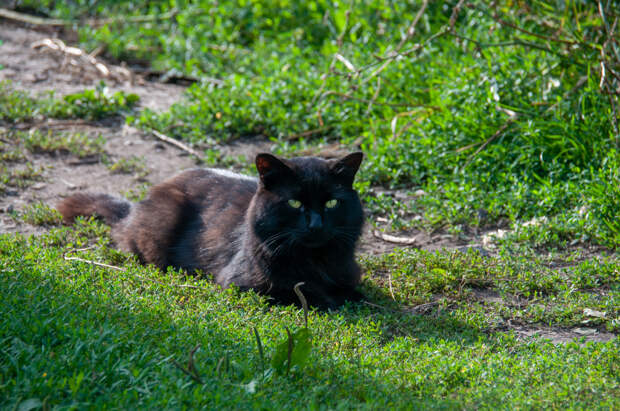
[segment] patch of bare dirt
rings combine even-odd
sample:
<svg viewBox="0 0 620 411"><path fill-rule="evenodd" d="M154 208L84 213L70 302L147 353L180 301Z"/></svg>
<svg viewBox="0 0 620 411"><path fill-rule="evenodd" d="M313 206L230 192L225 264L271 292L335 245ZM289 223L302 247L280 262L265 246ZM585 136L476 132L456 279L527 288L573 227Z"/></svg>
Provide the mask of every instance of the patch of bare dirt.
<svg viewBox="0 0 620 411"><path fill-rule="evenodd" d="M132 156L143 159L147 170L147 175L138 179L133 174L116 174L111 172L101 159L80 159L71 155L36 154L26 153L26 164L42 170L42 180L26 188L10 190L0 197L0 232L15 232L32 233L42 229L18 223L6 213L11 210L19 211L29 204L40 201L53 205L63 196L79 190L105 192L118 195L137 189L144 182L154 184L182 171L195 166L195 162L184 152L134 128L124 125L122 121L107 121L70 125L60 128L54 127L54 131L70 133L83 133L93 137L100 136L105 139L104 152L108 163ZM33 49L32 45L46 38L58 38L58 33L54 31L35 31L3 21L0 25L0 66L0 80L11 80L15 89L22 89L32 93L40 93L53 90L60 95L77 92L95 86L104 79L112 91L121 90L139 95L141 107L162 111L181 98L184 88L175 85L144 81L134 76L121 83L94 74L92 70L83 70L72 65L63 54L47 49ZM36 126L43 130L49 126L45 122Z"/></svg>
<svg viewBox="0 0 620 411"><path fill-rule="evenodd" d="M617 338L615 334L603 331L593 328L582 327L566 328L554 328L539 326L530 326L514 325L508 328L514 332L518 339L525 341L540 339L548 340L555 344L564 344L576 341L595 342L606 342Z"/></svg>
<svg viewBox="0 0 620 411"><path fill-rule="evenodd" d="M39 93L51 90L55 90L60 96L81 91L85 88L91 88L97 85L101 80L105 80L111 92L122 90L129 93L134 93L140 96L140 106L159 111L166 110L170 105L179 100L185 88L175 85L144 81L138 76L131 76L126 79L110 78L105 77L81 61L75 61L65 53L45 47L33 48L37 43L47 39L59 39L59 32L50 30L44 31L36 31L0 20L0 65L4 68L0 69L0 80L11 80L15 87L34 93Z"/></svg>

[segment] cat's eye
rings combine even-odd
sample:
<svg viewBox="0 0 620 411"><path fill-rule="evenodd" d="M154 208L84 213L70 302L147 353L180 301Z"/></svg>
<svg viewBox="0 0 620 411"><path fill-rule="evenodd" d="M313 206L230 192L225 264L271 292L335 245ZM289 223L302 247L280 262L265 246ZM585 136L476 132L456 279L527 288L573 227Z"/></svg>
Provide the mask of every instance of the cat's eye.
<svg viewBox="0 0 620 411"><path fill-rule="evenodd" d="M338 202L339 201L335 199L331 199L325 203L325 206L328 208L333 208L337 206Z"/></svg>
<svg viewBox="0 0 620 411"><path fill-rule="evenodd" d="M301 207L302 203L299 200L291 199L289 201L288 199L288 204L293 208L297 209Z"/></svg>

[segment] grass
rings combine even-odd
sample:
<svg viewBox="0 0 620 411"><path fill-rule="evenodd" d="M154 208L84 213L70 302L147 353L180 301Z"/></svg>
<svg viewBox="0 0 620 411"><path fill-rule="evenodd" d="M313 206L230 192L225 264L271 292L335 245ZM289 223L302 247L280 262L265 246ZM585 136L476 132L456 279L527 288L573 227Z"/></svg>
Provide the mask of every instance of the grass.
<svg viewBox="0 0 620 411"><path fill-rule="evenodd" d="M127 14L155 16L174 11L173 17L137 25L121 20L98 28L80 27L82 45L88 49L104 44L111 57L149 62L154 68L185 73L203 79L190 88L185 99L161 114L147 110L130 117L129 121L186 140L211 144L246 136L272 137L280 153L293 154L310 146L333 144L358 145L368 154L358 184L368 206L379 214L391 214L396 207L420 219L394 218L394 228L485 227L500 225L513 228L536 217L551 216L570 241L581 239L617 248L620 230L609 213L618 203L618 192L606 190L605 175L616 184L619 152L617 77L602 75L600 66L617 67L617 38L609 34L614 18L620 11L613 1L602 9L591 3L544 1L526 6L501 1L491 13L484 2L472 2L455 12L456 2L430 2L422 11L422 2L395 4L377 0L356 4L311 1L298 4L277 0L264 2L226 1L215 4L208 1L154 2L102 1L92 8L87 1L34 2L22 0L21 4L60 18L113 17ZM417 200L397 203L371 193L374 185L414 192L422 189L429 194ZM414 34L403 39L403 33L420 12ZM402 59L390 54L402 41ZM585 205L592 213L575 213ZM574 225L580 226L581 238L575 235Z"/></svg>
<svg viewBox="0 0 620 411"><path fill-rule="evenodd" d="M25 149L35 154L49 154L53 155L60 154L71 154L79 158L97 156L102 154L105 141L100 135L95 137L84 133L60 133L49 130L45 132L36 129L26 132L16 132L13 136L14 141L23 145Z"/></svg>
<svg viewBox="0 0 620 411"><path fill-rule="evenodd" d="M521 341L509 332L489 332L497 315L470 304L467 295L471 287L496 287L501 292L519 293L528 304L555 304L546 320L551 324L582 325L582 317L571 313L573 306L590 308L591 300L550 298L573 286L585 288L612 287L595 308L608 304L606 316L618 316L618 260L604 273L597 270L605 261L587 260L576 266L569 277L549 275L547 282L518 268L529 264L501 259L488 264L474 254L458 256L402 251L393 257L365 262L369 273L363 291L376 303L386 302L387 310L355 304L331 313L310 312L307 327L311 337L307 360L287 371L276 367L279 348L287 340L285 326L293 332L305 329L303 312L295 307L270 306L257 295L230 290L222 291L207 280L187 279L172 270L166 273L137 265L134 260L108 248L106 228L93 221L81 221L76 228L56 228L38 238L0 235L0 290L2 294L0 391L3 407L14 407L29 401L48 407L176 408L181 407L274 408L468 408L561 407L606 409L618 407L620 346L617 338L606 343L573 343L557 345L542 341ZM391 272L396 299L402 304L425 302L428 293L438 293L453 302L439 307L427 316L390 309L384 271ZM64 254L122 266L123 272L62 258ZM508 307L496 312L512 320L521 318L519 313ZM416 280L406 274L415 267L424 267ZM95 247L76 253L66 252L91 245ZM179 368L195 370L194 379ZM501 281L508 274L515 282Z"/></svg>
<svg viewBox="0 0 620 411"><path fill-rule="evenodd" d="M62 221L62 216L58 211L50 207L49 205L42 202L27 205L22 212L16 215L18 219L30 225L45 226L58 226Z"/></svg>
<svg viewBox="0 0 620 411"><path fill-rule="evenodd" d="M89 120L99 120L106 117L130 111L139 99L138 95L121 92L110 93L103 82L94 89L87 89L81 92L66 95L62 98L55 98L54 93L50 92L45 96L34 97L22 90L17 90L7 81L1 81L0 86L0 122L9 124L32 121L38 118L47 118L68 119L77 118Z"/></svg>
<svg viewBox="0 0 620 411"><path fill-rule="evenodd" d="M60 227L57 212L39 202L13 215L22 222L48 228L41 236L0 235L0 408L27 408L442 409L615 409L620 407L620 273L619 244L620 175L617 76L602 76L601 66L617 71L617 39L609 34L619 7L613 2L593 3L548 1L521 3L499 1L492 10L482 1L467 2L455 13L456 1L424 2L224 1L46 1L17 0L22 9L69 20L97 17L116 19L105 26L78 26L81 47L91 51L103 45L107 56L199 78L183 99L165 112L131 111L137 97L123 93L109 94L104 85L68 97L32 96L5 83L0 84L0 123L11 130L0 135L0 190L21 188L39 179L41 170L22 166L24 151L15 149L12 135L36 152L98 152L99 146L86 136L15 132L11 127L45 118L84 118L90 120L122 114L133 124L207 147L204 162L252 173L252 160L223 155L216 147L239 138L271 140L276 153L286 155L360 148L367 154L356 185L369 212L369 223L390 230L411 229L448 233L465 241L481 241L481 232L498 232L488 257L475 252L398 250L385 255L359 257L366 274L361 287L371 304L353 304L333 312L309 312L307 323L301 308L273 306L256 294L220 289L205 278L190 278L173 270L163 272L137 264L136 259L112 249L107 226L81 219L75 227ZM606 342L590 342L585 336L564 344L519 335L519 329L572 333L613 333L616 337ZM111 171L140 173L144 164L139 158L128 157L110 165ZM147 183L125 194L134 201L145 197ZM403 39L409 25L420 15L414 32ZM117 266L108 269L79 259Z"/></svg>
<svg viewBox="0 0 620 411"><path fill-rule="evenodd" d="M107 160L107 167L110 172L118 174L133 174L136 179L143 179L149 174L149 170L143 157L133 156L126 157L122 157L114 161Z"/></svg>
<svg viewBox="0 0 620 411"><path fill-rule="evenodd" d="M11 189L18 188L22 189L42 179L43 169L40 167L29 164L13 167L8 167L4 165L0 165L0 193L5 194Z"/></svg>

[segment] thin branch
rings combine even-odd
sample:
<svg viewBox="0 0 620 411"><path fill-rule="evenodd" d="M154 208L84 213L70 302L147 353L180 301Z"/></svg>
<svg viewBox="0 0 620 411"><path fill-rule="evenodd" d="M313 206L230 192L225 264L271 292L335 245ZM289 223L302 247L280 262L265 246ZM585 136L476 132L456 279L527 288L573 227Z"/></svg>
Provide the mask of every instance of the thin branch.
<svg viewBox="0 0 620 411"><path fill-rule="evenodd" d="M352 11L354 5L354 1L352 0L348 8L345 13L345 23L341 32L336 41L337 43L337 51L334 55L330 63L326 72L322 76L322 81L321 85L311 101L309 107L314 106L316 102L324 97L322 94L326 86L328 77L332 73L338 56L340 56L342 46L344 38L344 36L347 32L350 19L350 15Z"/></svg>
<svg viewBox="0 0 620 411"><path fill-rule="evenodd" d="M310 130L295 134L290 135L286 137L284 137L284 139L290 141L295 140L306 137L326 131L332 128L331 126L322 126L324 127L320 127Z"/></svg>
<svg viewBox="0 0 620 411"><path fill-rule="evenodd" d="M424 0L424 1L420 9L412 21L404 35L399 43L389 56L384 57L385 60L383 64L366 78L362 82L363 84L367 82L376 76L384 70L395 59L400 56L400 51L405 44L412 38L415 33L415 29L418 23L425 11L428 5L428 0Z"/></svg>
<svg viewBox="0 0 620 411"><path fill-rule="evenodd" d="M185 144L177 140L167 136L160 132L153 129L148 130L156 137L161 140L169 144L173 145L190 154L195 156L199 159L201 159L202 155L192 148Z"/></svg>
<svg viewBox="0 0 620 411"><path fill-rule="evenodd" d="M308 304L306 299L304 295L301 291L300 287L305 284L304 282L300 282L294 285L294 291L301 302L304 313L305 327L308 328Z"/></svg>
<svg viewBox="0 0 620 411"><path fill-rule="evenodd" d="M198 343L189 353L188 363L187 367L184 367L173 358L171 358L171 362L179 369L191 378L196 382L200 384L204 384L200 376L198 371L195 366L193 356L200 346Z"/></svg>
<svg viewBox="0 0 620 411"><path fill-rule="evenodd" d="M69 261L78 261L92 265L115 270L123 272L128 272L125 268L120 267L81 258L80 257L68 256L68 254L80 251L90 250L95 246L93 246L86 248L66 251L63 255L64 260ZM136 277L142 280L154 283L165 287L168 286L180 288L184 288L195 289L209 292L206 288L192 285L190 284L183 284L165 283L152 279L133 273L132 276Z"/></svg>
<svg viewBox="0 0 620 411"><path fill-rule="evenodd" d="M326 96L334 95L348 99L353 100L359 101L363 103L370 104L372 100L356 97L348 94L330 90L323 94L323 97L328 97ZM387 103L373 102L374 105L394 107L412 107L412 104L406 103ZM441 108L436 106L430 106L420 105L419 107L429 108L435 110L441 110Z"/></svg>
<svg viewBox="0 0 620 411"><path fill-rule="evenodd" d="M11 20L38 26L44 26L57 27L70 26L78 24L83 25L98 26L120 22L139 23L170 19L174 17L179 13L178 9L174 8L165 13L157 15L122 16L110 18L96 19L88 19L81 21L70 21L59 19L45 18L18 12L4 8L0 8L0 17Z"/></svg>
<svg viewBox="0 0 620 411"><path fill-rule="evenodd" d="M381 89L381 77L377 77L377 84L375 92L369 103L365 114L368 115L370 114L372 107L372 106L378 97Z"/></svg>
<svg viewBox="0 0 620 411"><path fill-rule="evenodd" d="M393 288L392 283L392 279L391 272L388 272L388 281L389 289L391 296L394 301L396 300L395 297Z"/></svg>
<svg viewBox="0 0 620 411"><path fill-rule="evenodd" d="M27 14L21 13L4 8L0 8L0 17L10 20L18 21L24 23L40 26L64 26L72 24L72 23L63 20L38 17Z"/></svg>
<svg viewBox="0 0 620 411"><path fill-rule="evenodd" d="M553 42L557 42L568 45L577 45L575 44L591 46L586 43L579 42L575 41L571 41L558 38L554 38L529 31L518 26L499 17L499 13L495 12L491 14L482 9L478 8L481 11L492 18L501 25L506 26L523 33L535 37L545 40Z"/></svg>
<svg viewBox="0 0 620 411"><path fill-rule="evenodd" d="M64 258L64 260L69 261L73 260L83 262L88 264L106 268L113 269L119 271L126 271L125 269L115 266L88 260L78 257L68 257L65 253Z"/></svg>
<svg viewBox="0 0 620 411"><path fill-rule="evenodd" d="M373 236L387 242L403 245L412 246L416 244L417 240L415 237L400 237L387 234L381 232L377 230L373 230Z"/></svg>
<svg viewBox="0 0 620 411"><path fill-rule="evenodd" d="M510 119L505 122L494 134L485 141L482 144L466 162L462 169L466 169L471 162L475 159L477 155L493 141L497 138L502 135L505 130L512 124L516 121L516 117L515 119Z"/></svg>

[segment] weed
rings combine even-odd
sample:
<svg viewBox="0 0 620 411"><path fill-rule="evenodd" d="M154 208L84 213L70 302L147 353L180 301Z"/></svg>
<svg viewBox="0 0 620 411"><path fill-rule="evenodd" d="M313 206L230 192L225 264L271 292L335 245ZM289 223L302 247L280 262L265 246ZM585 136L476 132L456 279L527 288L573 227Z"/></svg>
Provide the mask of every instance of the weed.
<svg viewBox="0 0 620 411"><path fill-rule="evenodd" d="M130 201L134 202L138 202L144 200L151 186L151 184L147 182L142 182L136 186L122 193L123 196Z"/></svg>
<svg viewBox="0 0 620 411"><path fill-rule="evenodd" d="M41 179L43 170L41 167L37 167L27 163L25 166L10 168L0 165L0 192L6 192L7 187L20 188L24 188Z"/></svg>
<svg viewBox="0 0 620 411"><path fill-rule="evenodd" d="M47 133L37 129L32 129L28 132L16 132L13 138L20 142L30 151L34 153L61 154L70 153L80 158L95 156L102 154L105 141L100 134L96 137L83 133L58 133L48 129Z"/></svg>
<svg viewBox="0 0 620 411"><path fill-rule="evenodd" d="M136 104L139 99L138 95L121 92L110 93L103 82L95 88L72 94L67 95L60 99L55 98L53 91L40 98L31 97L28 93L14 89L8 81L2 81L0 85L0 121L12 123L31 121L35 119L48 117L61 119L74 118L81 118L89 120L98 120L108 116L116 115L122 112L127 112Z"/></svg>
<svg viewBox="0 0 620 411"><path fill-rule="evenodd" d="M145 178L149 173L148 167L146 165L144 157L131 156L129 157L122 157L115 161L110 161L108 158L106 161L108 169L113 173L128 174L133 174L135 178L141 180Z"/></svg>
<svg viewBox="0 0 620 411"><path fill-rule="evenodd" d="M620 12L612 1L602 9L591 3L562 8L551 1L530 6L502 6L490 14L482 1L457 9L455 2L428 4L422 11L420 3L385 4L375 0L349 8L346 3L305 2L287 6L283 17L281 2L218 2L197 1L173 11L171 5L158 4L158 13L174 12L176 17L151 26L116 22L112 27L82 28L80 37L86 46L105 44L113 56L146 58L155 65L206 78L189 89L187 97L162 114L146 110L129 120L193 142L217 143L241 136L261 135L273 138L282 151L293 154L303 147L321 140L360 145L367 154L360 180L365 184L427 192L426 197L401 205L425 217L423 222L390 217L396 228L417 225L424 227L494 225L500 221L523 222L536 217L559 215L587 204L602 209L584 198L579 188L606 172L607 153L617 148L618 134L614 111L619 105L613 76L602 76L600 67L613 67L611 47L618 42L610 34L606 17ZM35 7L73 20L97 12L112 16L155 11L121 1L93 11L85 1L60 2ZM588 240L617 247L616 228L608 217L589 219L593 233ZM378 213L392 213L392 202L364 195L365 201ZM414 30L404 36L413 20L419 21ZM400 42L404 55L391 54ZM357 186L366 195L369 187ZM585 223L586 216L573 216ZM602 202L614 204L610 197Z"/></svg>
<svg viewBox="0 0 620 411"><path fill-rule="evenodd" d="M42 226L50 226L59 225L62 221L62 217L57 210L42 202L38 202L29 205L19 214L18 218L22 221L28 224Z"/></svg>

